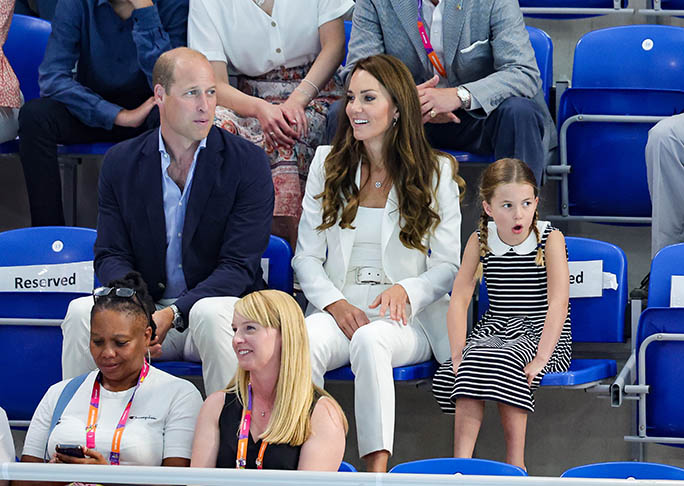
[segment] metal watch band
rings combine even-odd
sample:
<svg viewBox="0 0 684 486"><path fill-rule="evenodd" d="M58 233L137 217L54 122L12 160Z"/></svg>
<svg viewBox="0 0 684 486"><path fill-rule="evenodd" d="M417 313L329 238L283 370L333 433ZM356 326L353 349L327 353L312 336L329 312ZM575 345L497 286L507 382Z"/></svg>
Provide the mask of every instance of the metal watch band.
<svg viewBox="0 0 684 486"><path fill-rule="evenodd" d="M173 321L172 322L173 328L181 332L185 331L187 328L187 324L186 324L182 314L176 305L173 304L169 306L174 313Z"/></svg>
<svg viewBox="0 0 684 486"><path fill-rule="evenodd" d="M467 88L460 86L457 89L457 95L461 101L462 107L466 111L470 109L471 105L471 95Z"/></svg>

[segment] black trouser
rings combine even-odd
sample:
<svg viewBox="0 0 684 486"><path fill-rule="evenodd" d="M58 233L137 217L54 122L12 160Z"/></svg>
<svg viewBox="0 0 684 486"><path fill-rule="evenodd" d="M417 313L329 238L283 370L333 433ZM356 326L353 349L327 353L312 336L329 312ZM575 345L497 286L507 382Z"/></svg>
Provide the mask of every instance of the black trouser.
<svg viewBox="0 0 684 486"><path fill-rule="evenodd" d="M517 158L527 163L534 173L538 183L541 184L546 158L546 150L542 141L544 133L544 115L542 109L534 100L520 97L511 97L504 100L487 118L476 118L461 109L455 113L461 119L460 123L433 124L429 123L425 124L427 138L434 148L457 150L486 155L494 154L495 159L510 157ZM344 109L342 102L336 102L329 111L327 129L330 143L335 131L340 110Z"/></svg>
<svg viewBox="0 0 684 486"><path fill-rule="evenodd" d="M131 138L159 124L159 116L156 107L139 128L127 128L116 126L111 130L86 125L69 112L65 105L49 98L39 98L30 101L21 108L19 115L19 151L28 193L32 226L65 225L65 220L62 205L62 194L57 152L57 144L66 144L102 142L117 142Z"/></svg>

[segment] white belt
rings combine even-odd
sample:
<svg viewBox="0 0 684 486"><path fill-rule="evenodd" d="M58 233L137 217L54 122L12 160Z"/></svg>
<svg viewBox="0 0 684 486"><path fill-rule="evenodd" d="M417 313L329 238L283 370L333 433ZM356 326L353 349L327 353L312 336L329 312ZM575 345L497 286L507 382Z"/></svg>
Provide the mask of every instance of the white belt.
<svg viewBox="0 0 684 486"><path fill-rule="evenodd" d="M392 284L392 281L387 277L382 269L374 267L365 266L363 267L354 267L349 269L349 277L353 278L354 283L362 285Z"/></svg>

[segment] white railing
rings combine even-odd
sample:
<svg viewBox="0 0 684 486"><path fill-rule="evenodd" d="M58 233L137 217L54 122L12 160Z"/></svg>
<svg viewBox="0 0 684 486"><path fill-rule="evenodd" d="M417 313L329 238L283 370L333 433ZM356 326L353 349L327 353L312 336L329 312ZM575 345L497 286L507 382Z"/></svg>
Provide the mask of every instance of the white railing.
<svg viewBox="0 0 684 486"><path fill-rule="evenodd" d="M410 485L429 486L448 485L501 486L629 486L684 485L684 481L625 480L603 479L578 479L572 478L479 476L358 473L258 470L213 469L166 467L77 465L26 463L2 463L0 467L0 480L16 480L129 484L200 485L281 486L403 486Z"/></svg>

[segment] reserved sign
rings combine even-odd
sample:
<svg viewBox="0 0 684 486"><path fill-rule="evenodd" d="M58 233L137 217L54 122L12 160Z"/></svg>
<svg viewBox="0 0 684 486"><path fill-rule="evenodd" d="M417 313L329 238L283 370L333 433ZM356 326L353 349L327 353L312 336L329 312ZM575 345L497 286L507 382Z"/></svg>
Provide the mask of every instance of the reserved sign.
<svg viewBox="0 0 684 486"><path fill-rule="evenodd" d="M570 298L581 297L598 297L602 296L603 286L603 260L593 260L589 261L568 261L570 277Z"/></svg>
<svg viewBox="0 0 684 486"><path fill-rule="evenodd" d="M670 307L684 307L684 275L672 275L671 280L671 288L670 303Z"/></svg>
<svg viewBox="0 0 684 486"><path fill-rule="evenodd" d="M94 285L94 278L93 261L84 261L60 264L0 267L0 292L58 292L81 293L91 293Z"/></svg>

